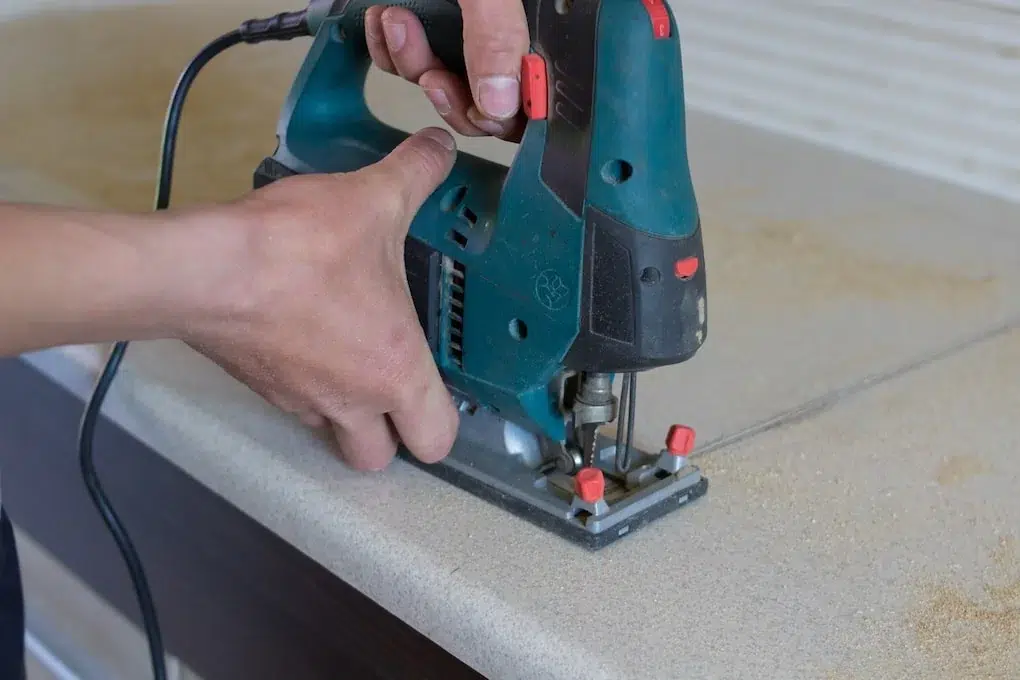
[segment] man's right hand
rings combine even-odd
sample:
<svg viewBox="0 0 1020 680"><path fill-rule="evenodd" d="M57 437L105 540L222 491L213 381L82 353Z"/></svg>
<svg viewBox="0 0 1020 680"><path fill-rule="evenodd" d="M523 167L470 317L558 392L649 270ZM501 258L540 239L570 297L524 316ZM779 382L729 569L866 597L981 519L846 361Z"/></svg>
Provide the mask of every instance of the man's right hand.
<svg viewBox="0 0 1020 680"><path fill-rule="evenodd" d="M520 71L522 59L529 49L530 40L527 22L521 0L460 0L464 26L464 55L468 74L467 82L450 72L434 54L426 39L423 27L413 13L403 8L374 6L365 13L366 39L374 64L381 69L419 85L442 118L457 132L466 136L489 135L511 141L519 141L524 125L520 100Z"/></svg>
<svg viewBox="0 0 1020 680"><path fill-rule="evenodd" d="M203 286L207 290L219 290L230 302L210 320L182 319L187 341L275 405L300 417L307 425L331 427L342 459L357 470L381 470L392 460L399 441L416 457L431 464L446 456L454 443L459 421L452 397L443 383L422 330L408 288L403 256L408 227L422 204L447 177L453 165L456 145L448 132L433 127L413 135L382 160L357 172L338 175L307 175L284 178L229 205L198 211L198 222L211 233L191 237L204 244L240 239L242 256L226 257L209 245L203 249L205 260L192 265L195 272L227 270L223 282Z"/></svg>

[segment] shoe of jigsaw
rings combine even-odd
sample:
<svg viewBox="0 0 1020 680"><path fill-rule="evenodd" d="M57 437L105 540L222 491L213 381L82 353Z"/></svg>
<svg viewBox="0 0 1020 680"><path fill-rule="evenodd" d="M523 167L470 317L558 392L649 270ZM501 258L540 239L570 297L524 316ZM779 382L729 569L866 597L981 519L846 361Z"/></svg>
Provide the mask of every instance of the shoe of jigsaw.
<svg viewBox="0 0 1020 680"><path fill-rule="evenodd" d="M528 123L510 168L461 151L447 180L426 202L410 226L405 252L408 284L436 363L462 411L459 438L448 459L423 469L578 543L597 549L705 493L708 481L688 459L694 431L679 425L671 429L661 452L644 453L630 447L638 372L690 360L706 339L706 280L699 214L687 157L681 53L674 16L663 0L524 0L532 46L523 64L522 99ZM312 3L306 18L313 42L282 109L276 151L255 170L255 188L291 174L353 171L380 160L408 135L378 120L370 111L363 94L370 61L364 36L364 12L373 3L407 7L419 17L435 54L454 72L465 73L460 8L451 0L333 0ZM615 441L598 433L601 425L619 420ZM621 375L620 397L612 388Z"/></svg>

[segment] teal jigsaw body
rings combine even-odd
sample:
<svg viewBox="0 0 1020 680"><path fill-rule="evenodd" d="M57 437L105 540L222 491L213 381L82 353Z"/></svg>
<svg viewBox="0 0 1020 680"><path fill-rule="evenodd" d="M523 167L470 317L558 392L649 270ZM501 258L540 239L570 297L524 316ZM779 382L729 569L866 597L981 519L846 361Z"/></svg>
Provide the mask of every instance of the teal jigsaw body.
<svg viewBox="0 0 1020 680"><path fill-rule="evenodd" d="M474 403L555 441L569 438L570 416L563 403L562 376L585 371L635 371L688 359L705 338L704 272L699 216L687 160L681 54L674 17L666 7L670 37L653 37L649 12L641 0L575 0L571 10L595 38L570 49L590 51L591 86L583 85L554 46L553 0L537 0L527 6L535 52L547 63L548 118L529 121L510 168L461 151L445 183L428 199L409 227L408 280L436 361L448 385ZM381 159L408 135L378 120L369 109L363 93L370 62L364 38L363 15L369 3L351 0L322 5L312 45L284 106L278 129L278 148L256 173L257 186L290 174L351 172ZM449 64L460 56L459 13L443 0L434 0L451 23L430 22L421 3L402 3L422 14L434 50ZM442 49L434 37L445 31L457 40L449 49ZM550 137L563 141L556 156L550 152Z"/></svg>

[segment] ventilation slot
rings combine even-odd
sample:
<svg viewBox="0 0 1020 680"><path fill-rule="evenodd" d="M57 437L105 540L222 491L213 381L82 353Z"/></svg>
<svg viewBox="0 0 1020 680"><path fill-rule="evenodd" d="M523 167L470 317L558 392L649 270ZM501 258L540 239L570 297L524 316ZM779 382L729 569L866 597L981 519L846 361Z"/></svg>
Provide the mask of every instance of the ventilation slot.
<svg viewBox="0 0 1020 680"><path fill-rule="evenodd" d="M471 229L477 225L478 215L465 204L468 192L468 187L463 185L454 188L447 192L441 200L440 207L445 212L455 214L460 224L452 228L449 233L449 238L455 242L460 249L466 249L469 244Z"/></svg>
<svg viewBox="0 0 1020 680"><path fill-rule="evenodd" d="M463 343L465 284L466 280L464 264L450 260L447 269L448 274L449 300L447 313L448 321L448 350L450 358L459 369L463 370Z"/></svg>

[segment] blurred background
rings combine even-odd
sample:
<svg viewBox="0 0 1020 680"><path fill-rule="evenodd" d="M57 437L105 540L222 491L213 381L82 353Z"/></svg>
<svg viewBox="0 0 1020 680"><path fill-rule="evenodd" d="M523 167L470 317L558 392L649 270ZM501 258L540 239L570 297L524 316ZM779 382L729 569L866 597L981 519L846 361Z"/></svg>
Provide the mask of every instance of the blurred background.
<svg viewBox="0 0 1020 680"><path fill-rule="evenodd" d="M1020 0L768 0L673 0L683 39L688 106L816 141L1007 197L1020 197L1020 41ZM130 208L149 206L159 130L169 92L183 64L210 38L246 17L291 8L284 0L6 0L0 8L0 42L4 63L0 105L0 166L7 191L36 192L39 185L81 199ZM280 101L303 54L304 41L231 52L216 60L195 86L183 126L176 196L179 203L233 195L248 188L248 170L272 145L272 132ZM407 100L403 120L418 120L427 109L423 98L398 87ZM471 148L504 155L513 152L484 142Z"/></svg>

